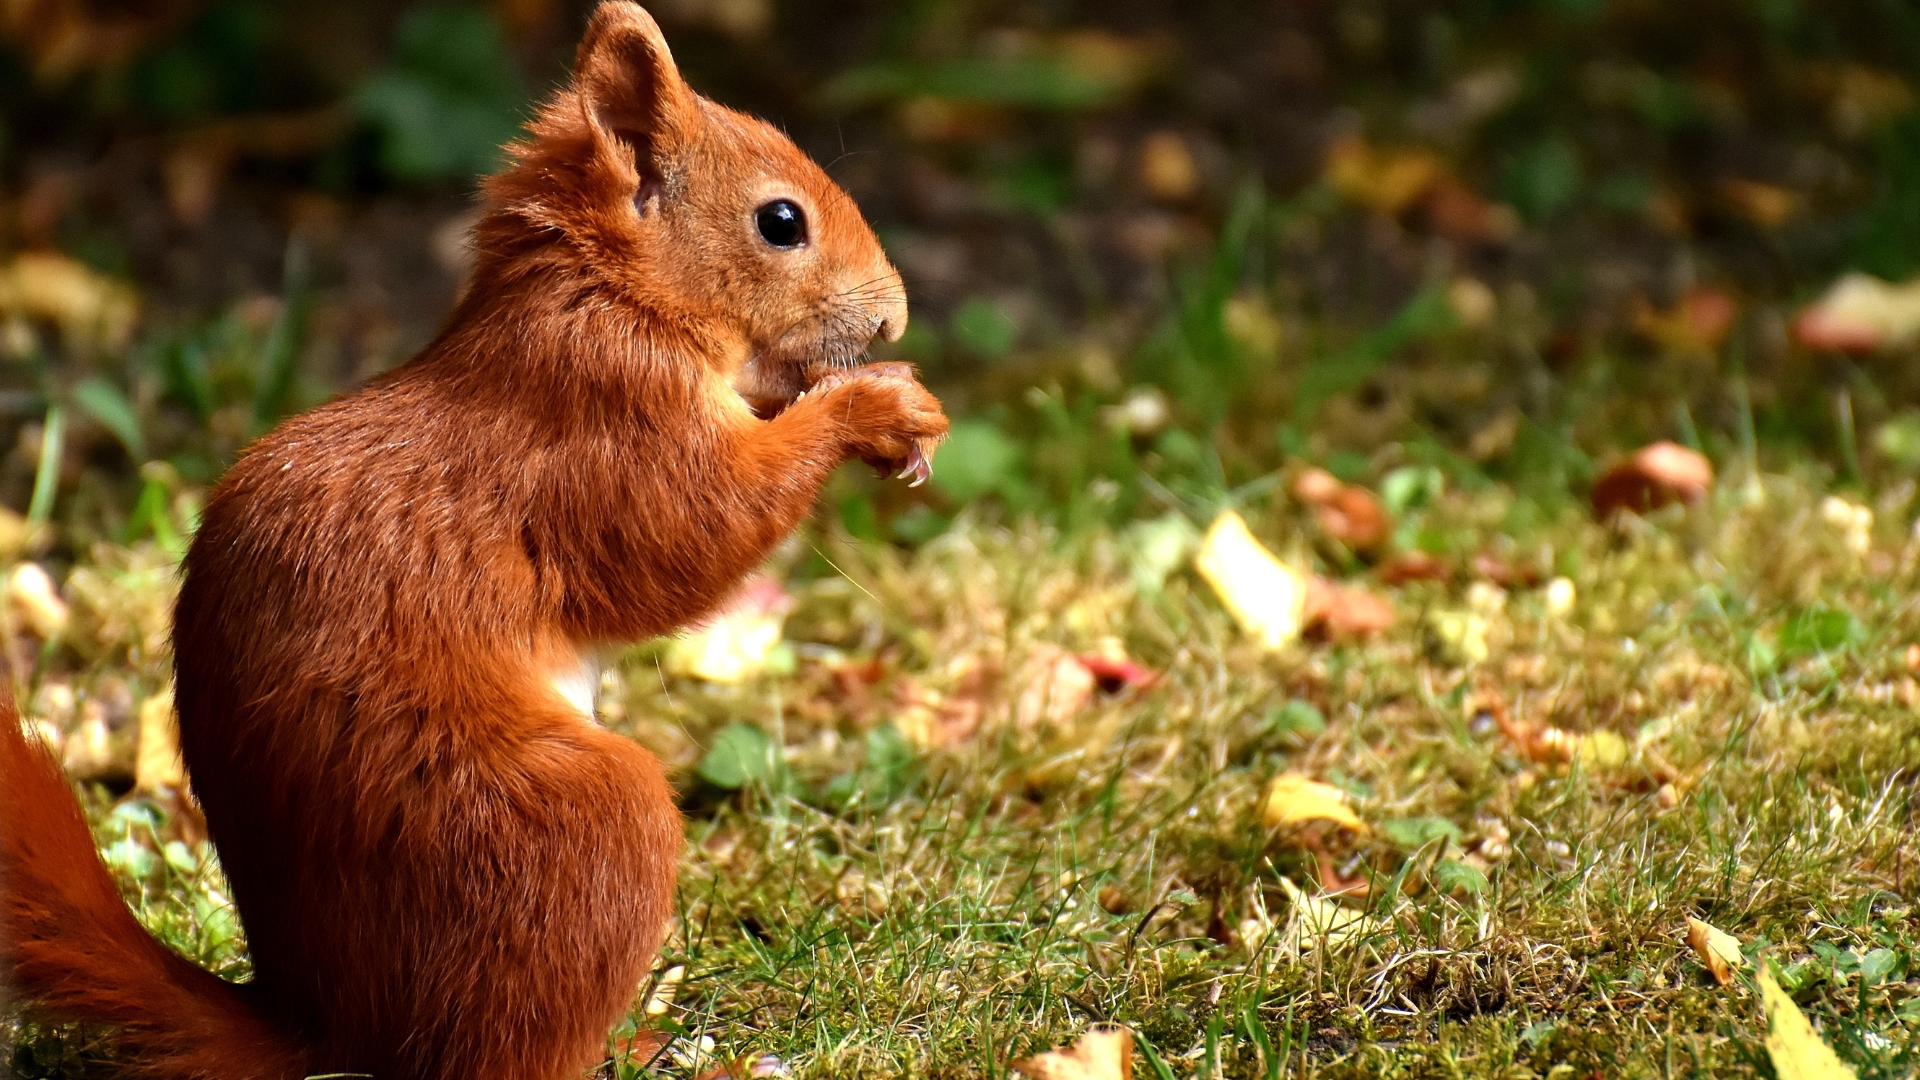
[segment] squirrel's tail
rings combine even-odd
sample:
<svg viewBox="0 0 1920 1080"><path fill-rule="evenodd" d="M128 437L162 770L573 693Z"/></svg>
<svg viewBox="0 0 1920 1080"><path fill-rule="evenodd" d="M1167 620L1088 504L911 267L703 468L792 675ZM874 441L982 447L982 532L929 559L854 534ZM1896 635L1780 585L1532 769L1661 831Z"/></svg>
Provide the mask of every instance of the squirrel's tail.
<svg viewBox="0 0 1920 1080"><path fill-rule="evenodd" d="M297 1080L307 1072L308 1055L295 1040L276 1031L234 986L166 949L136 921L101 861L77 800L45 746L24 736L11 694L0 689L0 992L35 1006L50 1016L118 1026L128 1068L155 1080Z"/></svg>

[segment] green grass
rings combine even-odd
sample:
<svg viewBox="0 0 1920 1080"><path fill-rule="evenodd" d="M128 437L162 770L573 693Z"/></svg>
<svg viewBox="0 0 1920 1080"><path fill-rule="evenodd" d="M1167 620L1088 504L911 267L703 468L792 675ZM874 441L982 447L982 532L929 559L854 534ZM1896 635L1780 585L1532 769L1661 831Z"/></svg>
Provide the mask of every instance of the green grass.
<svg viewBox="0 0 1920 1080"><path fill-rule="evenodd" d="M1821 515L1813 481L1771 475L1758 484L1726 482L1709 505L1607 529L1575 510L1530 511L1505 492L1449 493L1416 515L1422 535L1463 556L1479 551L1573 579L1579 599L1565 616L1549 615L1540 589L1472 590L1488 618L1490 658L1470 667L1436 660L1422 613L1468 607L1467 581L1387 588L1402 621L1379 640L1259 652L1185 569L1142 593L1121 537L994 526L970 517L913 553L823 533L810 540L841 572L795 582L795 670L732 688L672 678L645 645L627 654L603 686L602 713L669 761L685 790L689 827L676 922L662 965L687 968L672 1010L656 1024L714 1040L717 1054L778 1053L800 1077L1000 1077L1013 1059L1063 1042L1094 1020L1131 1024L1175 1077L1770 1077L1751 972L1720 989L1684 944L1687 915L1713 922L1769 962L1862 1077L1912 1077L1920 1058L1920 944L1911 770L1920 762L1920 685L1904 654L1920 636L1920 543L1907 532L1911 486L1883 498L1872 552L1859 555ZM176 845L167 859L145 817L97 798L101 833L146 921L182 950L230 971L244 970L205 851ZM1257 809L1263 783L1288 769L1346 788L1372 832L1318 841L1347 877L1371 877L1372 932L1340 944L1290 932L1289 882L1311 894L1319 882L1307 837L1264 830ZM1109 638L1164 676L1152 687L1104 697L1060 723L1023 726L1013 716L1030 658L1052 646L1091 651ZM1488 718L1495 698L1523 721L1618 733L1633 748L1625 764L1549 765L1527 759ZM724 725L745 722L769 734L786 753L737 792L699 781L695 768ZM921 752L891 730L917 702L979 702L982 728L961 745ZM79 1075L68 1055L105 1053L99 1036L15 1026L21 1076ZM1257 532L1280 551L1316 543L1305 517L1278 497L1247 512ZM107 646L75 681L153 679L158 658ZM792 573L825 563L800 541L782 556Z"/></svg>

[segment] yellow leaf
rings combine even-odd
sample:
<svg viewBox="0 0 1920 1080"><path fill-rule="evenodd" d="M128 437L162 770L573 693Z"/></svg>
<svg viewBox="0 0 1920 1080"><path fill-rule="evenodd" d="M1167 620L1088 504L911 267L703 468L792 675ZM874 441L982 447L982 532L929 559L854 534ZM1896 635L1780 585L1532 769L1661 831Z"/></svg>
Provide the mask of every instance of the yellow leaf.
<svg viewBox="0 0 1920 1080"><path fill-rule="evenodd" d="M1319 946L1335 951L1380 930L1382 924L1361 911L1346 907L1331 899L1308 896L1288 879L1282 877L1280 881L1292 904L1292 914L1281 940L1287 951L1299 956Z"/></svg>
<svg viewBox="0 0 1920 1080"><path fill-rule="evenodd" d="M655 981L655 985L644 1006L645 1014L650 1017L657 1017L665 1015L670 1011L678 991L686 976L686 969L684 965L674 965L661 973Z"/></svg>
<svg viewBox="0 0 1920 1080"><path fill-rule="evenodd" d="M1237 512L1225 511L1212 523L1195 558L1196 569L1208 582L1244 630L1253 635L1268 649L1278 650L1300 637L1307 594L1307 577L1279 560L1254 538Z"/></svg>
<svg viewBox="0 0 1920 1080"><path fill-rule="evenodd" d="M1035 1080L1130 1080L1132 1035L1130 1029L1112 1025L1097 1025L1084 1033L1071 1047L1049 1051L1012 1063L1012 1068Z"/></svg>
<svg viewBox="0 0 1920 1080"><path fill-rule="evenodd" d="M1687 942L1709 970L1718 984L1726 987L1732 980L1732 971L1746 966L1746 958L1741 954L1738 940L1731 935L1703 921L1688 916Z"/></svg>
<svg viewBox="0 0 1920 1080"><path fill-rule="evenodd" d="M1769 965L1762 964L1758 981L1765 1010L1769 1020L1769 1030L1765 1043L1779 1080L1857 1080L1854 1070L1840 1060L1824 1042L1792 999L1778 984Z"/></svg>
<svg viewBox="0 0 1920 1080"><path fill-rule="evenodd" d="M7 597L17 618L36 635L44 639L52 639L64 633L70 620L70 610L47 571L35 562L25 562L16 566L7 579Z"/></svg>
<svg viewBox="0 0 1920 1080"><path fill-rule="evenodd" d="M178 738L178 727L172 692L169 688L141 702L138 714L139 726L135 768L135 788L148 793L185 787L185 775Z"/></svg>
<svg viewBox="0 0 1920 1080"><path fill-rule="evenodd" d="M1375 148L1356 138L1341 141L1333 146L1326 161L1325 178L1333 189L1349 200L1387 215L1397 215L1430 191L1447 173L1445 162L1430 152L1417 149Z"/></svg>
<svg viewBox="0 0 1920 1080"><path fill-rule="evenodd" d="M769 670L775 661L776 647L781 645L784 619L793 602L777 581L763 575L749 580L736 595L711 621L670 642L661 660L667 671L716 683L731 684L743 683Z"/></svg>
<svg viewBox="0 0 1920 1080"><path fill-rule="evenodd" d="M1287 773L1276 777L1270 782L1264 795L1261 808L1263 822L1269 829L1326 819L1364 834L1369 829L1346 804L1346 794L1343 790L1308 778L1296 773Z"/></svg>
<svg viewBox="0 0 1920 1080"><path fill-rule="evenodd" d="M1603 729L1594 731L1579 739L1576 754L1577 759L1590 769L1617 770L1625 766L1630 756L1630 749L1625 739L1616 732Z"/></svg>
<svg viewBox="0 0 1920 1080"><path fill-rule="evenodd" d="M1858 272L1842 276L1828 291L1799 315L1793 327L1796 338L1809 348L1850 352L1862 352L1902 345L1920 336L1920 279L1897 285Z"/></svg>
<svg viewBox="0 0 1920 1080"><path fill-rule="evenodd" d="M42 320L55 323L70 340L96 347L114 348L126 343L138 312L138 298L132 291L76 261L58 253L36 252L22 254L0 270L0 316Z"/></svg>

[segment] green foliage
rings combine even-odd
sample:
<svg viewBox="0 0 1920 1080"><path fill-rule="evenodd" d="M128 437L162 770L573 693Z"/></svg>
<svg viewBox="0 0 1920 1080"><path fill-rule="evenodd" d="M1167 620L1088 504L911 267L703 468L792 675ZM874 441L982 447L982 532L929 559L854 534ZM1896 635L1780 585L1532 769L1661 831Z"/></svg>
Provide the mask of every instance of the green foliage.
<svg viewBox="0 0 1920 1080"><path fill-rule="evenodd" d="M1023 454L1019 446L991 422L983 419L967 419L954 422L948 437L936 454L933 484L957 501L964 504L989 494L997 494L1018 499L1025 489L1023 478Z"/></svg>
<svg viewBox="0 0 1920 1080"><path fill-rule="evenodd" d="M1779 649L1787 657L1827 653L1859 643L1863 638L1863 628L1850 612L1818 606L1799 611L1790 617L1780 632Z"/></svg>
<svg viewBox="0 0 1920 1080"><path fill-rule="evenodd" d="M403 18L397 35L391 68L363 82L353 96L353 112L381 133L381 164L394 178L405 181L467 181L500 165L500 147L518 136L529 98L494 17L477 7L447 5L416 8Z"/></svg>
<svg viewBox="0 0 1920 1080"><path fill-rule="evenodd" d="M962 102L1017 106L1048 110L1079 110L1099 105L1111 100L1122 87L1115 81L1051 57L1039 56L961 58L929 64L901 62L879 64L851 69L830 80L821 92L824 103L836 108L851 108L886 100L920 97L948 99Z"/></svg>
<svg viewBox="0 0 1920 1080"><path fill-rule="evenodd" d="M209 117L246 111L260 107L260 88L264 81L263 54L272 15L267 5L253 2L227 2L208 6L186 26L181 35L138 62L128 76L132 97L146 110L174 122L206 121Z"/></svg>
<svg viewBox="0 0 1920 1080"><path fill-rule="evenodd" d="M1317 736L1326 730L1327 722L1320 709L1310 702L1299 699L1292 699L1268 712L1264 724L1269 733L1278 736L1298 735L1304 737Z"/></svg>
<svg viewBox="0 0 1920 1080"><path fill-rule="evenodd" d="M1906 280L1920 267L1920 115L1911 114L1880 132L1875 139L1880 168L1875 198L1854 226L1850 252L1852 265L1892 281Z"/></svg>
<svg viewBox="0 0 1920 1080"><path fill-rule="evenodd" d="M714 786L730 790L737 790L756 784L765 785L773 783L780 775L784 767L779 748L763 730L750 724L734 723L720 730L714 737L713 745L702 758L697 770L699 776Z"/></svg>
<svg viewBox="0 0 1920 1080"><path fill-rule="evenodd" d="M955 340L976 355L989 360L999 360L1012 350L1018 338L1019 327L1001 305L986 297L975 297L967 300L954 312L951 327Z"/></svg>
<svg viewBox="0 0 1920 1080"><path fill-rule="evenodd" d="M1465 838L1465 832L1451 821L1444 818L1428 816L1423 817L1383 822L1379 827L1381 833L1396 844L1410 850L1416 850L1436 841L1459 842Z"/></svg>
<svg viewBox="0 0 1920 1080"><path fill-rule="evenodd" d="M1453 859L1440 859L1434 866L1431 873L1434 886L1445 893L1460 892L1477 896L1488 891L1491 885L1484 873L1470 865Z"/></svg>
<svg viewBox="0 0 1920 1080"><path fill-rule="evenodd" d="M1532 221L1550 220L1570 208L1580 193L1583 178L1578 156L1570 143L1560 137L1549 137L1522 148L1511 156L1502 172L1501 195Z"/></svg>

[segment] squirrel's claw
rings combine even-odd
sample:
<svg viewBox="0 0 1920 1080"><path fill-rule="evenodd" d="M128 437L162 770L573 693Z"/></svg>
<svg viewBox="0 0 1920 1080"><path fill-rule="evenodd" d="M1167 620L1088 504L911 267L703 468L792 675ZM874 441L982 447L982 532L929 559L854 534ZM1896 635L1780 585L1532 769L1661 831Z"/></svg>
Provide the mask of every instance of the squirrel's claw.
<svg viewBox="0 0 1920 1080"><path fill-rule="evenodd" d="M930 456L917 441L911 451L906 465L900 473L898 478L914 477L908 487L918 487L928 481L933 473Z"/></svg>

